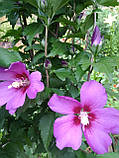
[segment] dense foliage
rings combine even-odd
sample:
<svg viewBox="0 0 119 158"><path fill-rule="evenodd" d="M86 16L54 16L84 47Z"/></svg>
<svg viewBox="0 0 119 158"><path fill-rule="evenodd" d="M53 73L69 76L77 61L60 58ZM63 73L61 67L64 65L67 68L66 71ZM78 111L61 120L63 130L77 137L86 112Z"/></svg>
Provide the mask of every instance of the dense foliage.
<svg viewBox="0 0 119 158"><path fill-rule="evenodd" d="M113 103L119 99L118 90L119 92L119 83L117 79L119 76L118 69L119 71L119 57L118 36L116 37L116 32L118 35L118 23L111 27L110 32L104 23L102 23L100 13L107 7L114 7L119 5L118 0L18 0L0 0L0 17L6 16L12 27L1 36L1 42L10 41L10 46L8 49L4 48L0 48L0 67L8 68L11 63L18 61L25 63L30 72L40 71L42 75L42 82L44 83L45 87L44 91L37 94L37 98L31 100L27 97L23 106L24 107L19 108L15 114L11 115L6 111L5 106L0 107L0 157L3 158L56 158L95 158L93 157L102 158L106 158L119 157L119 139L118 135L111 135L113 143L109 150L111 152L103 155L96 155L89 147L84 137L83 138L82 144L79 150L75 151L70 148L66 148L62 150L58 149L55 144L55 139L53 136L53 124L55 119L61 115L51 111L47 104L51 96L55 93L59 95L70 96L80 101L80 89L82 84L86 81L91 79L102 83L106 89L108 96L108 102L106 107L110 106L119 109L119 105ZM91 46L91 39L94 27L97 24L100 29L101 35L105 37L102 39L102 45Z"/></svg>

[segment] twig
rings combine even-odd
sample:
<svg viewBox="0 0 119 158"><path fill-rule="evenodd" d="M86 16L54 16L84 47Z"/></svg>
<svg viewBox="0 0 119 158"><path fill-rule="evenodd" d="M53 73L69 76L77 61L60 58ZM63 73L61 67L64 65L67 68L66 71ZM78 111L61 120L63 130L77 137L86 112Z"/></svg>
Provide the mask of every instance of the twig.
<svg viewBox="0 0 119 158"><path fill-rule="evenodd" d="M96 12L94 12L94 29L96 25Z"/></svg>
<svg viewBox="0 0 119 158"><path fill-rule="evenodd" d="M45 56L47 59L47 46L48 32L48 26L46 24L45 29ZM49 87L49 76L47 68L45 68L46 75L47 83L47 87Z"/></svg>
<svg viewBox="0 0 119 158"><path fill-rule="evenodd" d="M91 65L90 65L88 74L87 81L91 80L90 79L90 76L93 70L93 68L92 64L94 59L93 60L93 55L91 58Z"/></svg>
<svg viewBox="0 0 119 158"><path fill-rule="evenodd" d="M47 45L48 33L48 26L46 24L45 29L45 57L47 57Z"/></svg>
<svg viewBox="0 0 119 158"><path fill-rule="evenodd" d="M90 76L92 72L93 68L91 64L90 66L89 70L90 69L88 73L87 81L89 81L90 80Z"/></svg>
<svg viewBox="0 0 119 158"><path fill-rule="evenodd" d="M86 44L84 50L86 50L88 46L89 42L89 31L87 31L86 38Z"/></svg>
<svg viewBox="0 0 119 158"><path fill-rule="evenodd" d="M88 82L90 80L90 76L93 70L93 68L92 64L91 64L89 68L89 70L87 80ZM94 29L96 25L96 12L94 12ZM86 45L85 49L87 49L88 43L88 39L86 39ZM93 60L93 54L91 58L91 63L93 63L94 58ZM88 35L89 37L89 34Z"/></svg>

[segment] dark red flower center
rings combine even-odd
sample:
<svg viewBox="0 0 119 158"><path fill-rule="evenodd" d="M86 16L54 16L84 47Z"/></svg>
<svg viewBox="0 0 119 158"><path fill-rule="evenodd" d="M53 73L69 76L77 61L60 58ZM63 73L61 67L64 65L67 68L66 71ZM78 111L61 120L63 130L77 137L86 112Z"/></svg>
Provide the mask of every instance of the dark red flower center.
<svg viewBox="0 0 119 158"><path fill-rule="evenodd" d="M28 87L29 87L30 83L28 76L24 73L22 74L18 74L17 73L16 78L12 83L12 84L8 86L8 89L14 87L12 88L20 89L18 88L23 88L23 92L25 92Z"/></svg>
<svg viewBox="0 0 119 158"><path fill-rule="evenodd" d="M91 125L91 121L94 121L96 117L95 118L95 114L92 113L90 109L90 107L86 106L82 107L84 108L77 107L73 108L75 109L73 110L75 115L74 120L73 120L75 125L77 125L81 124L84 129L86 125L87 127Z"/></svg>

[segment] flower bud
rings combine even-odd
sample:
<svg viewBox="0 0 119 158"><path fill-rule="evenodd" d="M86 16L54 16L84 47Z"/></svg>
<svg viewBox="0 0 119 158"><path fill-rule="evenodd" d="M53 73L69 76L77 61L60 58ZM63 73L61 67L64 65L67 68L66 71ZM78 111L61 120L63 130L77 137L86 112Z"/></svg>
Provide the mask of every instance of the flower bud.
<svg viewBox="0 0 119 158"><path fill-rule="evenodd" d="M84 12L83 12L81 13L80 14L78 17L80 21L81 20L84 14Z"/></svg>
<svg viewBox="0 0 119 158"><path fill-rule="evenodd" d="M61 63L63 67L67 67L68 65L67 61L63 60L62 59Z"/></svg>
<svg viewBox="0 0 119 158"><path fill-rule="evenodd" d="M50 69L52 66L52 65L49 59L46 59L44 65L44 66L46 69Z"/></svg>
<svg viewBox="0 0 119 158"><path fill-rule="evenodd" d="M102 38L101 35L99 28L97 27L99 26L95 26L95 28L93 32L93 34L91 40L91 46L95 45L95 46L103 44L102 43L103 36Z"/></svg>

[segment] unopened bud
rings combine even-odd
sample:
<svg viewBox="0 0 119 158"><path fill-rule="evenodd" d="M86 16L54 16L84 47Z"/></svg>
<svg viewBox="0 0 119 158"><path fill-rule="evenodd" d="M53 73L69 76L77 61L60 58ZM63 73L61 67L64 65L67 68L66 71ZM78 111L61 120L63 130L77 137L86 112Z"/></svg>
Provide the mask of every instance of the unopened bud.
<svg viewBox="0 0 119 158"><path fill-rule="evenodd" d="M43 8L47 6L47 4L46 0L41 0L40 4L41 2L41 7Z"/></svg>
<svg viewBox="0 0 119 158"><path fill-rule="evenodd" d="M44 65L44 66L46 69L50 69L52 66L52 65L49 59L46 59Z"/></svg>
<svg viewBox="0 0 119 158"><path fill-rule="evenodd" d="M101 34L99 29L97 25L96 25L94 29L93 34L91 40L91 46L95 45L95 46L103 44L102 43L102 41L104 37L101 37Z"/></svg>
<svg viewBox="0 0 119 158"><path fill-rule="evenodd" d="M80 14L78 17L80 21L81 20L84 14L84 12L83 12L81 13Z"/></svg>
<svg viewBox="0 0 119 158"><path fill-rule="evenodd" d="M61 63L63 67L67 67L68 65L68 63L64 60L62 60Z"/></svg>

